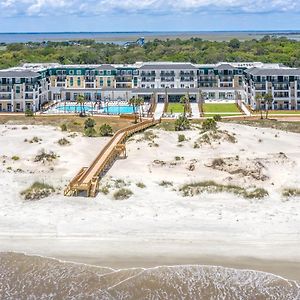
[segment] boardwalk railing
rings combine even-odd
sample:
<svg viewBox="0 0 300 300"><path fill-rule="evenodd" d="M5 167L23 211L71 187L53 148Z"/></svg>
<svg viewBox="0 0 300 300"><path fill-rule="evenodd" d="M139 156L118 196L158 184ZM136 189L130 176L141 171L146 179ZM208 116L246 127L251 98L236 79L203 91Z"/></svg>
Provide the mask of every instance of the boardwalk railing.
<svg viewBox="0 0 300 300"><path fill-rule="evenodd" d="M125 143L126 139L135 133L143 130L160 122L161 121L155 120L147 120L140 123L134 124L122 129L118 130L106 145L100 152L92 163L89 167L82 168L74 178L70 182L64 192L64 196L72 196L77 195L81 192L86 192L87 197L95 197L99 186L99 182L100 178L110 166L116 158L123 154L126 157L126 152Z"/></svg>

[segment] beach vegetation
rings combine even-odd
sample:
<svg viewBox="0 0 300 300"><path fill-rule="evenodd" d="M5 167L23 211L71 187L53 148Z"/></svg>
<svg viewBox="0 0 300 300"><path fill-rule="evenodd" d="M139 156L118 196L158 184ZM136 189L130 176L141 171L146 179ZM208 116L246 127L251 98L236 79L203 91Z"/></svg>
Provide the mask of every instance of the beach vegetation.
<svg viewBox="0 0 300 300"><path fill-rule="evenodd" d="M11 159L15 161L21 160L20 159L20 157L15 155L14 156L13 155Z"/></svg>
<svg viewBox="0 0 300 300"><path fill-rule="evenodd" d="M41 163L51 162L57 159L58 157L58 155L52 151L48 152L47 152L43 149L38 152L39 153L35 156L34 161L35 162L43 162Z"/></svg>
<svg viewBox="0 0 300 300"><path fill-rule="evenodd" d="M58 144L62 146L65 146L70 144L70 141L65 138L62 138L58 140Z"/></svg>
<svg viewBox="0 0 300 300"><path fill-rule="evenodd" d="M25 116L28 117L33 117L34 116L34 112L32 110L28 109L26 109L25 112Z"/></svg>
<svg viewBox="0 0 300 300"><path fill-rule="evenodd" d="M113 195L114 199L117 200L122 200L130 198L133 194L133 193L130 189L124 188L120 188L120 189L116 191Z"/></svg>
<svg viewBox="0 0 300 300"><path fill-rule="evenodd" d="M159 186L165 187L169 187L173 186L173 183L169 181L163 180L160 182L159 181Z"/></svg>
<svg viewBox="0 0 300 300"><path fill-rule="evenodd" d="M63 124L61 124L60 128L62 129L60 130L64 132L68 130L67 127L67 126L64 122Z"/></svg>
<svg viewBox="0 0 300 300"><path fill-rule="evenodd" d="M287 197L293 197L300 196L300 189L296 188L285 188L282 192L282 196Z"/></svg>
<svg viewBox="0 0 300 300"><path fill-rule="evenodd" d="M37 200L48 197L49 196L54 192L55 192L55 188L52 186L48 184L40 182L34 182L30 187L23 191L21 193L25 200Z"/></svg>
<svg viewBox="0 0 300 300"><path fill-rule="evenodd" d="M186 141L186 138L184 134L179 134L178 137L178 141L179 143L182 142Z"/></svg>
<svg viewBox="0 0 300 300"><path fill-rule="evenodd" d="M146 186L143 182L139 182L135 185L138 187L142 189L146 188Z"/></svg>
<svg viewBox="0 0 300 300"><path fill-rule="evenodd" d="M190 129L190 122L186 116L182 115L181 115L176 119L175 124L175 131L183 131L189 129Z"/></svg>
<svg viewBox="0 0 300 300"><path fill-rule="evenodd" d="M114 135L113 134L113 130L111 126L105 123L106 124L101 125L99 129L99 132L100 136L105 137Z"/></svg>
<svg viewBox="0 0 300 300"><path fill-rule="evenodd" d="M206 132L207 131L216 131L217 129L217 124L215 120L213 119L207 119L203 121L202 126L202 131Z"/></svg>
<svg viewBox="0 0 300 300"><path fill-rule="evenodd" d="M258 199L266 197L268 193L265 189L261 188L257 188L248 190L244 188L235 185L231 185L219 184L213 181L202 181L200 182L196 182L183 185L179 190L184 197L192 197L200 194L205 192L214 194L215 193L220 193L225 192L230 193L249 199L254 199L254 198Z"/></svg>

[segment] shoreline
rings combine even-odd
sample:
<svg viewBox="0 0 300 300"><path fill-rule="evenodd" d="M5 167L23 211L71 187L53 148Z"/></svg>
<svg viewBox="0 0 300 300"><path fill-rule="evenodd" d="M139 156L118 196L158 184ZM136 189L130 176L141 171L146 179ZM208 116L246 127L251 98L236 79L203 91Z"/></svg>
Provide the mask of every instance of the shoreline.
<svg viewBox="0 0 300 300"><path fill-rule="evenodd" d="M279 250L275 255L269 246L265 256L260 252L256 253L253 251L261 245L254 245L249 253L245 251L251 245L234 243L230 246L226 245L220 241L185 241L163 240L164 241L138 239L139 240L116 240L107 240L59 238L32 238L24 237L14 238L0 238L0 252L24 253L23 254L55 259L64 262L80 264L117 269L150 268L161 266L195 265L204 266L217 266L245 270L250 270L268 273L281 277L285 279L300 282L300 257L292 257L288 254L279 255L278 253L282 252L280 248L284 249L288 247L290 251L297 251L297 244L294 249L287 245L276 245ZM205 250L199 247L204 244ZM251 255L251 250L255 255Z"/></svg>

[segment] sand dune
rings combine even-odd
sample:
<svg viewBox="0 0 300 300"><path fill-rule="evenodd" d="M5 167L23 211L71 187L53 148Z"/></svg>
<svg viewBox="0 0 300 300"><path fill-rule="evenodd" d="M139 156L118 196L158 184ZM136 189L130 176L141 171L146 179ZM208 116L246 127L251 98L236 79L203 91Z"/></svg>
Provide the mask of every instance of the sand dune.
<svg viewBox="0 0 300 300"><path fill-rule="evenodd" d="M300 148L299 135L270 129L262 129L232 124L221 124L221 128L236 138L236 142L221 139L208 144L199 140L199 130L185 131L186 141L178 143L178 133L154 130L151 140L144 140L144 134L137 135L127 143L127 159L117 161L101 182L103 186L109 185L110 194L106 195L101 193L94 199L82 198L67 198L62 195L62 189L80 168L89 164L108 139L102 138L91 139L79 136L73 137L52 127L28 126L27 130L19 126L0 126L0 170L1 174L0 187L2 194L0 200L0 251L17 251L93 262L116 261L123 265L128 259L134 266L134 260L141 265L146 264L155 265L155 261L162 262L180 263L205 261L205 257L247 258L300 263L300 198L282 198L282 189L289 187L300 187ZM246 199L230 193L202 193L193 197L183 197L179 189L184 183L212 180L225 185L230 184L250 188L265 188L270 195L262 199ZM19 193L36 180L48 182L57 188L57 193L40 201L24 201ZM34 158L40 149L50 150L60 155L53 163L45 164L34 162ZM123 201L114 200L113 193L117 190L116 185L123 186L133 191L133 196ZM226 160L225 168L212 168L211 163L216 157ZM59 146L56 141L65 136L72 144L68 146ZM37 143L23 142L35 136L43 139ZM137 182L145 184L145 188L138 188ZM12 156L19 156L20 160L13 160ZM200 146L194 149L195 141ZM171 184L161 184L166 180ZM252 176L257 173L265 176Z"/></svg>

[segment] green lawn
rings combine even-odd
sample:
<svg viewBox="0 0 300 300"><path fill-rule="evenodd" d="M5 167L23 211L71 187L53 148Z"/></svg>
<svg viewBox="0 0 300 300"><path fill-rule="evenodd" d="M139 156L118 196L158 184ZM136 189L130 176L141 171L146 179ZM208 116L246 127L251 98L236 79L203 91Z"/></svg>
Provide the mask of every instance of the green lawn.
<svg viewBox="0 0 300 300"><path fill-rule="evenodd" d="M204 113L240 113L240 112L237 107L236 104L232 103L204 103L203 106Z"/></svg>
<svg viewBox="0 0 300 300"><path fill-rule="evenodd" d="M174 113L183 113L184 111L183 105L180 103L169 103L168 105L167 112L170 113L171 113L171 111Z"/></svg>
<svg viewBox="0 0 300 300"><path fill-rule="evenodd" d="M270 115L275 114L299 114L300 116L300 110L296 111L298 110L270 110L269 113ZM265 112L262 113L265 114Z"/></svg>

